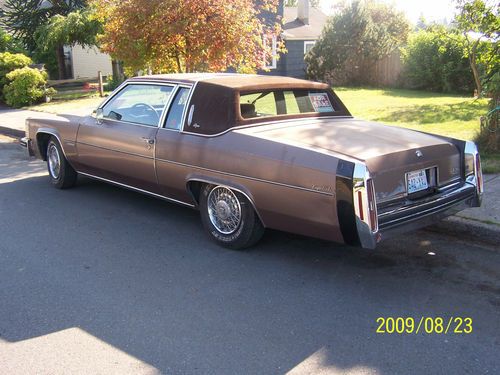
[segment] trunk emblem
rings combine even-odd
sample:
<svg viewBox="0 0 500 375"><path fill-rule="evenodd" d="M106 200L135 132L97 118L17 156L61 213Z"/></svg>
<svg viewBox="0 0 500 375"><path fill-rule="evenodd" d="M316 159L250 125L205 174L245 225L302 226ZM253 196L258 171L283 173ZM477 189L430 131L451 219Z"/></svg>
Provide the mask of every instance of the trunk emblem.
<svg viewBox="0 0 500 375"><path fill-rule="evenodd" d="M421 156L422 158L423 154L420 150L416 150L416 156L420 158Z"/></svg>

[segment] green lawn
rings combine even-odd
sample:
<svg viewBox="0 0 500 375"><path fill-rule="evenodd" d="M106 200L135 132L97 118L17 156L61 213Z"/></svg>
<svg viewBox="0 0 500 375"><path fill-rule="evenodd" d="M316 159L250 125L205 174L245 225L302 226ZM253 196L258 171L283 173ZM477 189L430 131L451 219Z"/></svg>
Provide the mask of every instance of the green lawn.
<svg viewBox="0 0 500 375"><path fill-rule="evenodd" d="M24 109L57 114L70 114L76 111L86 110L90 114L92 110L98 107L99 105L105 98L101 98L96 92L67 92L61 91L55 95L51 102L47 103L43 103L28 107Z"/></svg>
<svg viewBox="0 0 500 375"><path fill-rule="evenodd" d="M335 91L346 105L353 115L360 118L452 137L467 140L472 140L479 129L479 118L487 112L487 99L477 99L446 94L439 94L421 91L390 89L386 90L361 88L336 88Z"/></svg>

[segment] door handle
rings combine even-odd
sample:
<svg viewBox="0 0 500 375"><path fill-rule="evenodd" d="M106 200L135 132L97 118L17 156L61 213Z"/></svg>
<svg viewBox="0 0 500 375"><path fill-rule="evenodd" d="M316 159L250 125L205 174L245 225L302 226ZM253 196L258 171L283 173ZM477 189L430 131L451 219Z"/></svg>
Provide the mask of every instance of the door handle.
<svg viewBox="0 0 500 375"><path fill-rule="evenodd" d="M155 142L155 140L151 138L143 137L141 137L142 140L150 145L153 145Z"/></svg>

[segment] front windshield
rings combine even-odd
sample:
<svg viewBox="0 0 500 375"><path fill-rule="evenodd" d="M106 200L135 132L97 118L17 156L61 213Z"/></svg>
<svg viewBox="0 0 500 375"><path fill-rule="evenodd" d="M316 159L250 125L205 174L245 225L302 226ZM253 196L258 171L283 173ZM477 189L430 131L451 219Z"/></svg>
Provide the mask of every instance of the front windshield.
<svg viewBox="0 0 500 375"><path fill-rule="evenodd" d="M328 91L324 90L290 89L275 90L247 93L240 93L240 114L243 119L248 119L273 116L307 114L336 114L334 113L343 109L337 106L333 97Z"/></svg>

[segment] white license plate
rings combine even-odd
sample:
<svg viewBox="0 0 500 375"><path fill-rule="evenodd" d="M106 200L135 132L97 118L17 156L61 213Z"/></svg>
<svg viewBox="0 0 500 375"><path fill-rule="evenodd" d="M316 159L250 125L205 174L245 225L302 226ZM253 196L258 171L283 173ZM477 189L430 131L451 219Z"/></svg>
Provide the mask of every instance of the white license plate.
<svg viewBox="0 0 500 375"><path fill-rule="evenodd" d="M407 186L407 190L408 194L428 189L428 183L426 174L425 170L420 170L416 171L406 173Z"/></svg>

